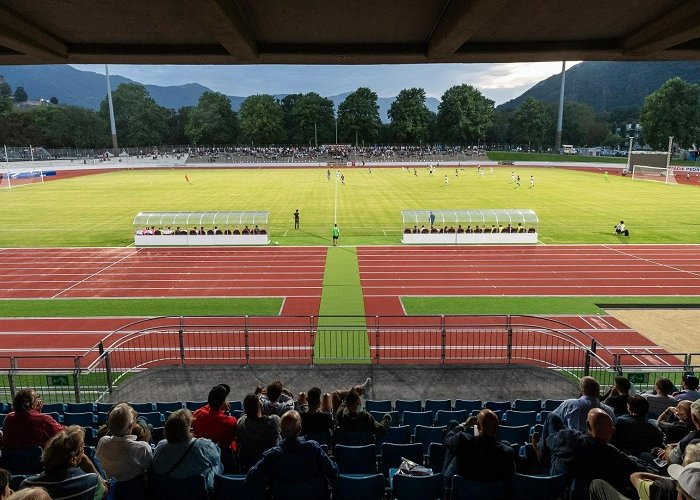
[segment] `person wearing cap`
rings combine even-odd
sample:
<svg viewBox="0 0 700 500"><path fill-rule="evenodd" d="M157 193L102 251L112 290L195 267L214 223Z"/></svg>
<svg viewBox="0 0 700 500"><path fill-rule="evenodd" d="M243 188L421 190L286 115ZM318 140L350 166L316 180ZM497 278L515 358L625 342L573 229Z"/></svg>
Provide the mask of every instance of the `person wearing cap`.
<svg viewBox="0 0 700 500"><path fill-rule="evenodd" d="M678 401L690 401L692 402L700 399L700 393L698 389L700 382L697 376L684 376L682 383L683 390L672 395Z"/></svg>
<svg viewBox="0 0 700 500"><path fill-rule="evenodd" d="M218 384L211 389L208 396L208 404L196 410L193 415L192 429L195 437L201 437L209 439L220 446L223 449L229 448L235 454L237 450L236 438L238 433L237 430L237 420L234 416L230 416L225 413L231 408L226 399L230 392L230 387L225 384Z"/></svg>
<svg viewBox="0 0 700 500"><path fill-rule="evenodd" d="M700 500L700 462L692 460L699 459L698 454L700 450L697 445L689 445L686 453L687 457L683 465L673 464L669 465L667 472L671 478L675 480L677 488L679 500ZM693 455L692 459L689 455Z"/></svg>

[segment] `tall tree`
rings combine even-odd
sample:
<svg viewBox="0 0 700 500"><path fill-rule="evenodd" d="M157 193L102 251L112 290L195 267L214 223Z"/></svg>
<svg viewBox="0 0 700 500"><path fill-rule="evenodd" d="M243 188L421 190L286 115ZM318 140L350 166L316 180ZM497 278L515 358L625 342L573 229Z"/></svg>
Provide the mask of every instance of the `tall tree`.
<svg viewBox="0 0 700 500"><path fill-rule="evenodd" d="M166 119L167 127L167 133L165 139L166 144L179 145L189 144L188 138L185 133L185 128L189 112L194 108L190 106L185 106L178 110L168 109L166 111L167 115Z"/></svg>
<svg viewBox="0 0 700 500"><path fill-rule="evenodd" d="M13 104L12 99L8 96L0 94L0 115L7 113L9 113L13 108Z"/></svg>
<svg viewBox="0 0 700 500"><path fill-rule="evenodd" d="M375 143L379 136L381 124L379 116L379 107L377 103L377 94L366 87L361 87L354 92L349 94L339 106L338 113L338 122L339 132L342 140L352 143L358 143L362 142Z"/></svg>
<svg viewBox="0 0 700 500"><path fill-rule="evenodd" d="M396 99L392 103L389 109L388 113L391 123L391 130L396 141L404 143L419 143L428 141L428 129L429 111L425 103L426 99L425 89L420 88L401 89Z"/></svg>
<svg viewBox="0 0 700 500"><path fill-rule="evenodd" d="M12 94L11 86L6 82L1 80L0 85L0 95L5 96L11 96ZM2 78L0 75L0 79Z"/></svg>
<svg viewBox="0 0 700 500"><path fill-rule="evenodd" d="M14 93L14 100L17 102L25 102L28 100L28 96L24 88L25 87L20 86L18 87L17 87Z"/></svg>
<svg viewBox="0 0 700 500"><path fill-rule="evenodd" d="M110 141L108 135L104 133L107 125L106 120L94 111L74 106L48 107L41 106L34 109L30 113L41 132L43 139L42 144L48 147L65 147L86 148L107 146Z"/></svg>
<svg viewBox="0 0 700 500"><path fill-rule="evenodd" d="M292 116L292 109L295 102L304 94L299 93L295 94L289 94L282 98L280 102L281 107L283 112L283 124L288 137L289 139L292 134L291 132L293 127ZM291 138L290 141L295 142Z"/></svg>
<svg viewBox="0 0 700 500"><path fill-rule="evenodd" d="M20 111L15 111L4 114L0 122L0 144L5 144L9 146L26 146L30 144L41 144L43 141L43 136L41 130L36 124L31 113Z"/></svg>
<svg viewBox="0 0 700 500"><path fill-rule="evenodd" d="M511 123L511 136L514 143L532 146L540 149L543 145L552 143L555 137L547 135L551 128L551 116L548 111L548 107L541 101L530 97L525 100L514 114Z"/></svg>
<svg viewBox="0 0 700 500"><path fill-rule="evenodd" d="M237 138L238 126L238 119L236 114L232 109L230 101L223 93L207 91L200 96L197 107L191 109L188 114L185 129L185 133L191 142L198 144L233 144Z"/></svg>
<svg viewBox="0 0 700 500"><path fill-rule="evenodd" d="M487 132L493 121L494 107L494 101L483 96L479 90L467 84L462 84L446 90L442 97L438 110L438 128L440 136L444 141L455 144L474 143L485 138Z"/></svg>
<svg viewBox="0 0 700 500"><path fill-rule="evenodd" d="M688 147L698 139L698 132L700 128L700 86L688 83L678 77L669 80L656 91L646 97L641 114L642 137L652 148L666 150L669 136L675 136L675 142L682 146Z"/></svg>
<svg viewBox="0 0 700 500"><path fill-rule="evenodd" d="M157 105L146 89L141 84L120 84L112 94L116 127L120 145L127 146L157 146L162 145L167 132L166 117L166 109ZM109 116L107 98L105 97L100 106L100 115L107 121ZM109 137L109 128L104 131Z"/></svg>
<svg viewBox="0 0 700 500"><path fill-rule="evenodd" d="M278 144L284 142L286 138L283 123L283 113L279 102L272 95L262 94L251 96L245 99L241 105L239 113L241 138L246 142L261 145Z"/></svg>
<svg viewBox="0 0 700 500"><path fill-rule="evenodd" d="M317 142L321 144L334 142L335 132L334 104L332 100L323 97L316 93L311 92L303 95L297 95L292 104L289 113L289 141L294 144L309 144L313 145Z"/></svg>

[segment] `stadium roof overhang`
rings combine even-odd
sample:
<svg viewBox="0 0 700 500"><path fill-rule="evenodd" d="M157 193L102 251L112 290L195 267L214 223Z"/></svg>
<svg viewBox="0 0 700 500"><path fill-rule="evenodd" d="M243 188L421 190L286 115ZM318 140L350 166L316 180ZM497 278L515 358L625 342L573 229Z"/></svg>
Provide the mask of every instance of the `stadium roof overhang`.
<svg viewBox="0 0 700 500"><path fill-rule="evenodd" d="M3 0L0 6L0 64L126 63L135 64L376 64L448 62L504 62L562 60L700 60L700 2L693 0L650 0L563 2L559 0L261 0L74 0L59 2L48 0Z"/></svg>

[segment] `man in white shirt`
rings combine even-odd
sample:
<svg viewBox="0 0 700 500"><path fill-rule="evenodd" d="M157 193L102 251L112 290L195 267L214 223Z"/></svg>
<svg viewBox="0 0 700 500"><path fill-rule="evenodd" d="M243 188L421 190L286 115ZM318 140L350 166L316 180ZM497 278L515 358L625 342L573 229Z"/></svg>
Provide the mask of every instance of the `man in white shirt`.
<svg viewBox="0 0 700 500"><path fill-rule="evenodd" d="M110 434L99 440L96 450L96 454L108 478L113 478L117 481L127 481L145 473L150 466L153 458L153 452L149 443L142 441L137 441L133 431L139 425L136 421L138 414L128 403L118 403L109 414L107 423Z"/></svg>

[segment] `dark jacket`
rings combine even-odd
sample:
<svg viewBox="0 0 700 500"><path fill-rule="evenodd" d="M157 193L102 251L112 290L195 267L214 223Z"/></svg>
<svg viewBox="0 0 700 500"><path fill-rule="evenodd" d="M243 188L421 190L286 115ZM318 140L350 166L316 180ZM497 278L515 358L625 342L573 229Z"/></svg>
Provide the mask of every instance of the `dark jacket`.
<svg viewBox="0 0 700 500"><path fill-rule="evenodd" d="M387 433L391 423L391 415L387 413L384 416L381 423L376 422L372 415L364 410L360 410L356 412L350 412L344 401L338 409L336 417L339 429L356 432L359 431L369 431L377 435L383 435Z"/></svg>

